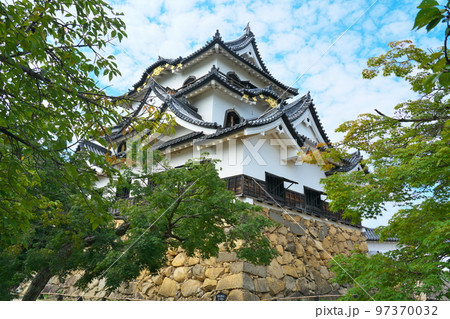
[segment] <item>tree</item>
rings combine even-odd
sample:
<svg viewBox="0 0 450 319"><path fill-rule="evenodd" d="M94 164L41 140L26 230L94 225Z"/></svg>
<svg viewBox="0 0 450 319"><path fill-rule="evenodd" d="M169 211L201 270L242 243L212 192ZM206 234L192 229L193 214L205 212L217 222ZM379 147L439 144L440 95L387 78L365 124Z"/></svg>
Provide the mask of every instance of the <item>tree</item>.
<svg viewBox="0 0 450 319"><path fill-rule="evenodd" d="M48 168L60 170L63 174L51 182L57 187L65 187L66 183L77 185L79 192L91 193L93 185L89 177L93 172L68 161L66 150L79 139L108 133L106 128L121 118L91 75L107 75L111 77L119 74L113 56L104 57L101 50L114 38L125 37L124 24L108 4L103 1L72 0L64 1L39 0L35 1L21 0L0 4L0 36L2 40L0 47L0 98L2 106L0 110L0 182L2 186L0 193L1 235L0 248L23 242L35 216L37 207L44 212L58 211L61 207L60 203L43 194L37 194L33 192L43 181ZM93 223L100 223L105 216L94 213L87 216ZM99 157L91 156L90 160L105 169L109 169ZM87 199L94 205L103 201L98 195Z"/></svg>
<svg viewBox="0 0 450 319"><path fill-rule="evenodd" d="M237 200L233 192L227 190L224 180L220 179L213 160L203 158L199 160L188 160L183 167L174 169L170 168L162 172L146 174L136 174L128 170L122 175L121 180L133 196L133 206L127 198L117 203L120 213L115 220L122 220L122 224L116 231L120 230L119 235L125 235L113 250L104 250L103 246L92 247L84 253L90 256L83 258L82 268L87 272L79 281L79 286L84 287L94 278L104 276L110 291L117 287L123 282L128 282L137 277L144 268L153 273L165 265L167 249L181 246L190 257L198 253L203 259L218 255L220 243L224 245L228 251L235 251L238 257L259 264L268 264L277 254L263 234L264 228L274 225L269 219L257 213L260 207Z"/></svg>
<svg viewBox="0 0 450 319"><path fill-rule="evenodd" d="M91 2L78 0L60 1L39 0L35 1L0 2L0 36L2 40L0 47L0 98L2 106L0 111L0 215L2 222L0 226L0 248L2 267L2 287L8 288L37 271L40 279L48 276L47 266L37 269L37 265L43 265L41 256L31 249L32 241L47 232L49 227L56 227L70 219L67 214L73 200L81 201L85 210L84 217L92 228L109 220L104 199L95 189L95 172L81 160L71 156L70 146L82 138L99 136L102 132L107 133L107 127L121 118L90 74L114 76L120 74L112 57L102 57L102 48L115 37L125 37L124 24L108 4L102 1ZM88 159L108 173L113 171L111 167L102 157L91 154ZM70 251L69 246L56 245L53 252L45 251L49 260L52 253L63 256ZM34 256L34 262L27 264L12 257L21 255L24 251Z"/></svg>
<svg viewBox="0 0 450 319"><path fill-rule="evenodd" d="M23 300L35 300L51 277L55 275L62 277L79 265L78 254L91 244L88 237L95 233L100 238L116 239L115 231L109 211L112 202L105 197L101 196L101 190L96 190L92 197L101 197L103 200L91 200L89 196L79 189L80 184L87 185L92 183L92 191L96 181L95 174L86 174L80 177L85 180L78 183L73 183L65 178L65 172L59 168L57 164L47 162L46 167L41 163L40 182L26 189L33 196L44 196L55 205L52 209L33 207L31 211L32 216L29 221L29 226L19 241L0 250L0 280L3 284L0 288L0 300L7 300L13 298L15 294L14 288L24 281L32 280L30 287L25 293ZM80 169L90 170L86 163L85 153L71 156L70 163ZM90 214L99 214L104 220L94 228L90 218Z"/></svg>
<svg viewBox="0 0 450 319"><path fill-rule="evenodd" d="M149 174L136 174L125 168L120 177L118 185L114 183L100 190L109 204L98 208L107 211L111 207L115 207L120 213L93 229L91 223L85 217L87 210L82 197L76 195L76 187L67 185L68 189L72 188L74 194L65 200L71 205L58 216L53 215L51 220L44 218L35 221L34 231L27 235L26 247L17 247L0 254L0 262L3 287L0 287L0 298L10 299L11 287L29 278L33 272L37 272L23 300L35 300L50 278L56 276L63 278L73 270L84 270L83 275L76 284L83 289L95 278L105 278L108 291L112 291L124 282L129 282L138 276L145 269L154 273L165 265L167 250L181 246L191 256L197 254L205 258L218 255L219 244L224 244L228 250L234 250L239 257L255 263L269 263L276 253L262 233L265 227L272 226L272 222L256 212L261 208L237 200L232 192L227 190L225 183L219 176L213 161L203 159L199 161L189 160L183 168L169 169L162 172ZM117 200L115 190L126 186L133 196L131 206L129 198ZM69 191L59 194L51 183L47 186L54 196L62 200ZM117 228L117 221L122 222ZM50 180L57 176L49 176Z"/></svg>
<svg viewBox="0 0 450 319"><path fill-rule="evenodd" d="M450 170L450 118L448 68L450 64L446 47L435 52L428 52L414 46L410 40L389 43L391 50L381 56L369 59L367 69L363 71L363 77L369 79L378 76L381 71L384 76L394 75L407 81L417 95L417 99L401 103L395 107L394 115L390 116L376 110L376 114L362 114L355 120L344 123L337 130L346 134L343 141L344 149L356 148L365 152L369 157L362 163L369 168L369 172L355 171L348 174L335 174L324 181L326 194L331 201L330 207L334 210L344 210L344 215L360 221L361 217L372 218L381 215L387 202L394 203L401 208L391 219L388 226L377 229L382 239L393 237L399 238L399 248L389 253L370 256L360 253L348 258L344 256L337 257L333 263L333 270L336 274L336 283L353 285L344 299L374 300L411 300L422 292L433 298L450 297L446 284L450 279L448 270L450 249L450 215L449 192ZM427 27L428 32L443 19L448 23L449 12L448 5L442 10L437 9L438 3L434 1L422 1L414 28ZM445 43L450 33L447 25Z"/></svg>
<svg viewBox="0 0 450 319"><path fill-rule="evenodd" d="M216 244L223 241L232 249L239 238L245 242L236 250L240 256L254 262L268 262L274 253L259 231L271 223L260 216L255 215L254 208L235 199L219 179L213 163L198 164L188 163L186 167L152 176L128 176L142 182L149 177L160 186L149 188L133 184L133 192L138 204L134 206L123 205L120 216L112 216L111 207L118 204L114 194L117 187L128 187L113 164L110 157L86 152L73 153L70 147L82 139L95 139L109 148L110 127L122 121L117 105L122 101L109 98L97 85L94 76L117 76L119 72L112 56L102 57L102 49L114 39L121 40L125 35L125 26L119 15L105 1L73 0L61 1L39 0L33 1L21 0L8 3L0 2L0 36L3 41L0 47L0 100L0 215L0 298L6 300L13 297L15 287L23 281L33 279L23 299L35 300L50 278L55 275L63 278L72 270L84 270L85 274L78 284L85 285L94 277L106 277L108 286L112 289L122 282L135 278L143 268L154 271L163 264L166 248L179 243L191 255L195 249L204 257L218 253ZM134 128L155 130L168 128L157 109L147 108L154 120L147 123L148 127L134 117ZM96 188L98 170L110 178L109 189ZM176 198L183 193L175 207L169 205L170 198ZM115 218L126 219L126 223L116 228ZM148 227L164 210L168 210L152 227ZM118 258L126 253L134 257L126 260ZM208 180L192 180L195 176L209 177ZM158 175L175 183L169 185ZM155 202L152 196L159 198L161 202Z"/></svg>

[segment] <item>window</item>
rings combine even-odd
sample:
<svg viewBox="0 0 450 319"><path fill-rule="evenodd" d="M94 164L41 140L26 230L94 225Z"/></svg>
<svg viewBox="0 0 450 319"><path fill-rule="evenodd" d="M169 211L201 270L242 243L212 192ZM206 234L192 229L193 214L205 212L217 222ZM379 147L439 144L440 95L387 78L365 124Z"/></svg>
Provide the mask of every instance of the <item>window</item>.
<svg viewBox="0 0 450 319"><path fill-rule="evenodd" d="M240 117L239 116L236 111L230 110L226 112L225 119L224 127L231 127L240 123L241 121Z"/></svg>
<svg viewBox="0 0 450 319"><path fill-rule="evenodd" d="M323 193L306 187L304 189L305 196L306 206L311 206L317 208L322 209L321 194Z"/></svg>
<svg viewBox="0 0 450 319"><path fill-rule="evenodd" d="M284 199L285 188L284 187L284 178L279 177L271 174L270 173L266 173L266 191L276 199Z"/></svg>
<svg viewBox="0 0 450 319"><path fill-rule="evenodd" d="M126 141L122 142L121 142L118 147L117 149L117 153L122 153L126 151Z"/></svg>
<svg viewBox="0 0 450 319"><path fill-rule="evenodd" d="M190 76L184 81L183 86L183 87L187 86L192 83L196 80L196 77L194 76Z"/></svg>

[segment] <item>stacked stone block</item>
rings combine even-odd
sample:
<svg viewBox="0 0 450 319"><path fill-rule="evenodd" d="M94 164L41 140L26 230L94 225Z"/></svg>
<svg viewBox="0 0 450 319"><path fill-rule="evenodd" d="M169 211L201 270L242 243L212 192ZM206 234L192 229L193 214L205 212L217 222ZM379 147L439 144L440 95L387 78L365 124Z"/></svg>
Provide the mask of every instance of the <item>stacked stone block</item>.
<svg viewBox="0 0 450 319"><path fill-rule="evenodd" d="M359 229L345 225L317 219L309 218L294 213L286 215L279 211L265 209L264 214L278 224L266 230L265 234L279 255L266 266L256 265L237 259L235 252L227 252L224 247L220 247L219 256L207 259L203 259L198 256L189 256L180 248L167 251L167 265L155 275L145 271L133 282L122 286L108 297L120 299L177 300L214 300L217 293L221 292L227 294L227 300L266 300L315 295L342 294L345 289L329 282L332 277L329 263L333 256L340 254L350 255L356 249L367 252L366 239ZM68 292L92 298L105 296L104 281L94 281L86 292L77 291L73 286L74 278L70 277L65 284L53 280L52 285L60 288L49 287L53 291Z"/></svg>

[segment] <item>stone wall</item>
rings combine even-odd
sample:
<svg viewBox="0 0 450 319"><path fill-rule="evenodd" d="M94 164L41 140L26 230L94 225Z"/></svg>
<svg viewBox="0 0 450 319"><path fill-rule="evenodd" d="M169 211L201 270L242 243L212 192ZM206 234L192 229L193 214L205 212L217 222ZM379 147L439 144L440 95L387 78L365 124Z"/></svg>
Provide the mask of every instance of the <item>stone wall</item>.
<svg viewBox="0 0 450 319"><path fill-rule="evenodd" d="M115 299L184 300L215 300L216 293L223 292L228 296L227 300L265 300L277 298L333 294L342 294L345 290L337 285L329 282L333 275L329 269L329 260L336 254L350 255L351 251L357 249L367 252L366 240L361 231L356 228L293 213L287 216L278 211L265 208L263 214L280 224L266 230L265 234L279 254L268 266L254 265L237 259L235 253L226 252L221 246L219 256L204 260L199 257L189 257L180 249L168 251L167 266L154 275L144 272L133 282L120 288L108 297ZM50 292L81 296L85 298L100 298L105 296L103 280L93 282L85 292L78 291L72 286L78 275L74 275L61 284L54 278L44 292Z"/></svg>

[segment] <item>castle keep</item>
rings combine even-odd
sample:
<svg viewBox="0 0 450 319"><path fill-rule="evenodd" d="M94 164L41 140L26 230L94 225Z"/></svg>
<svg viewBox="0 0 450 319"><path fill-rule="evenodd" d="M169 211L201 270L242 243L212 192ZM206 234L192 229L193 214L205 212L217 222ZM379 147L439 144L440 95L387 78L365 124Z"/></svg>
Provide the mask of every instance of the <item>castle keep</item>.
<svg viewBox="0 0 450 319"><path fill-rule="evenodd" d="M220 159L218 165L220 177L226 180L228 188L235 193L238 199L263 207L263 214L277 223L275 227L266 230L265 234L279 254L268 266L256 266L237 259L235 255L222 249L218 257L204 260L198 257L189 257L181 250L168 251L168 265L157 274L142 273L137 280L114 293L109 297L160 300L214 300L218 293L224 293L229 300L263 300L279 298L334 294L343 294L343 288L330 283L329 261L336 254L350 254L353 249L368 250L361 226L342 218L341 214L329 210L320 180L330 174L361 169L359 152L343 161L330 171L324 172L318 164L306 164L299 161L299 154L329 145L330 141L322 126L310 93L299 94L298 90L288 86L273 77L262 60L254 35L247 25L245 33L236 40L224 41L218 31L208 43L188 56L172 59L160 58L145 71L140 79L126 95L131 101L126 106L133 115L114 128L111 136L117 149L107 150L94 141L83 141L80 148L100 154L111 152L118 157L126 157L129 140L136 140L136 133L129 130L131 119L143 113L147 105L153 105L174 118L174 134L155 134L150 140L150 149L162 151L172 167L183 165L187 159L198 157L206 151L211 158ZM105 294L102 281L94 281L87 292L78 292L72 286L75 276L62 285L55 278L46 291L63 291L69 294L80 294L90 298L102 298ZM99 184L107 182L100 179Z"/></svg>

